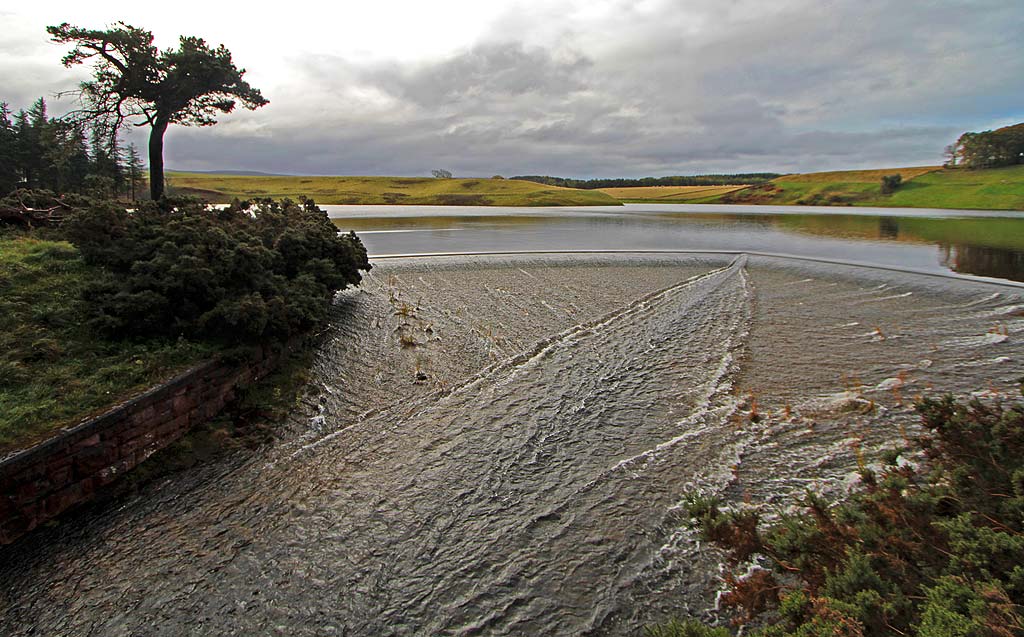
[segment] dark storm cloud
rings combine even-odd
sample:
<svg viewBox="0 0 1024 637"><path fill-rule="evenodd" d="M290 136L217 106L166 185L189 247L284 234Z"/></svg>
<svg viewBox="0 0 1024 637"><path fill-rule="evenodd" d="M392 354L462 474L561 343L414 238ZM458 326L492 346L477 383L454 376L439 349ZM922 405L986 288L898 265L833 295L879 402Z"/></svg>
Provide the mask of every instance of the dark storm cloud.
<svg viewBox="0 0 1024 637"><path fill-rule="evenodd" d="M1024 118L1024 57L1019 35L1024 27L1024 10L1014 2L891 1L821 2L667 2L623 11L584 25L566 24L564 30L540 38L531 28L550 16L516 14L479 45L442 59L414 64L367 64L329 57L309 58L296 63L295 98L284 97L263 112L246 113L211 131L172 131L168 152L172 165L195 168L239 167L300 173L377 174L423 174L439 166L467 175L542 173L582 176L761 170L788 171L939 163L943 147L961 131Z"/></svg>

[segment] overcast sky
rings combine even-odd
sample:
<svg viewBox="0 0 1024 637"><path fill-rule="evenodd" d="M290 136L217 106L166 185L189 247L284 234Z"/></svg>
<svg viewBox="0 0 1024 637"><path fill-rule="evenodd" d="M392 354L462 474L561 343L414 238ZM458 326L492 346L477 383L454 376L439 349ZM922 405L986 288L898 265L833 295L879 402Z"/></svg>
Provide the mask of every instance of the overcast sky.
<svg viewBox="0 0 1024 637"><path fill-rule="evenodd" d="M1024 0L596 0L307 2L241 3L229 2L120 3L47 1L0 9L0 96L16 110L45 95L56 114L72 106L50 97L88 77L87 68L65 69L59 62L66 48L49 41L44 27L63 22L98 29L120 20L153 32L160 47L175 46L178 35L195 35L228 47L249 81L271 101L265 108L227 115L213 128L171 127L166 138L166 160L171 169L241 169L298 174L424 175L443 167L460 176L539 174L582 177L658 175L755 171L789 172L941 163L942 148L965 130L983 130L1024 120Z"/></svg>

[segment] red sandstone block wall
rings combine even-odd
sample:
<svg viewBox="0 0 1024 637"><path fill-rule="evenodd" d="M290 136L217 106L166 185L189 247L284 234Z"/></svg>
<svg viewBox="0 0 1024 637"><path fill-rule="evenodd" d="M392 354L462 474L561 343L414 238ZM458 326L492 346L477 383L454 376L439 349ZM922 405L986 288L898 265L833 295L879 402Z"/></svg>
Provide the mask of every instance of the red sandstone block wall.
<svg viewBox="0 0 1024 637"><path fill-rule="evenodd" d="M277 357L264 351L254 362L235 366L213 361L198 366L94 418L62 431L50 440L18 453L0 462L0 544L7 544L72 507L90 500L103 488L159 450L181 437L193 426L207 420L221 411L234 396L235 388L257 379L274 366Z"/></svg>

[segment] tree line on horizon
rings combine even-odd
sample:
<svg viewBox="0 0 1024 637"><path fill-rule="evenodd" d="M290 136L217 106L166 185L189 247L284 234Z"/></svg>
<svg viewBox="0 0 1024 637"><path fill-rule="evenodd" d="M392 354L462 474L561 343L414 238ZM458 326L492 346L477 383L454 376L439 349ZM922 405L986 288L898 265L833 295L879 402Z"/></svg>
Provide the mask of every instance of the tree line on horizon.
<svg viewBox="0 0 1024 637"><path fill-rule="evenodd" d="M580 179L535 175L515 176L510 179L528 181L552 186L581 189L591 189L633 187L672 186L707 186L730 185L754 185L764 183L781 176L783 174L765 172L761 173L711 174L687 176L648 177L642 178L612 178Z"/></svg>
<svg viewBox="0 0 1024 637"><path fill-rule="evenodd" d="M983 132L964 132L956 142L945 149L946 162L945 166L949 168L991 168L1014 165L1024 163L1024 123L1017 124Z"/></svg>
<svg viewBox="0 0 1024 637"><path fill-rule="evenodd" d="M0 194L6 194L18 189L47 190L59 193L74 193L103 198L124 198L134 201L141 192L145 166L134 144L122 145L116 133L112 136L96 128L48 116L46 100L40 96L29 109L13 112L7 102L0 102Z"/></svg>

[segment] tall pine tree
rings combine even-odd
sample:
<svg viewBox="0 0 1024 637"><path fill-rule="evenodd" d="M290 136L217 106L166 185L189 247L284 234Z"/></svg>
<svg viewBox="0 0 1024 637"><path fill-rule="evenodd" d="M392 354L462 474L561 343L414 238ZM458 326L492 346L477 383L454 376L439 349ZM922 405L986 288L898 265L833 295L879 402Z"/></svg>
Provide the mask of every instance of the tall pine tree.
<svg viewBox="0 0 1024 637"><path fill-rule="evenodd" d="M88 193L102 197L115 197L127 192L129 188L125 152L121 147L117 136L77 122L48 117L46 101L42 98L36 100L28 111L22 110L13 115L7 103L0 101L0 197L19 187L49 190L59 193ZM136 150L136 172L141 173L141 161ZM135 178L138 186L141 175L137 174Z"/></svg>
<svg viewBox="0 0 1024 637"><path fill-rule="evenodd" d="M144 177L145 166L141 157L134 143L129 143L127 151L127 160L125 166L125 171L127 179L128 192L127 193L132 201L137 201L137 192L141 189Z"/></svg>
<svg viewBox="0 0 1024 637"><path fill-rule="evenodd" d="M16 188L20 180L20 175L18 157L17 138L11 118L12 114L7 102L0 102L0 196L5 195Z"/></svg>

